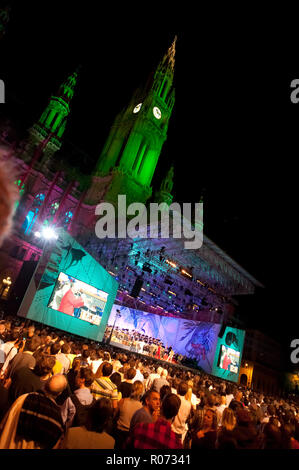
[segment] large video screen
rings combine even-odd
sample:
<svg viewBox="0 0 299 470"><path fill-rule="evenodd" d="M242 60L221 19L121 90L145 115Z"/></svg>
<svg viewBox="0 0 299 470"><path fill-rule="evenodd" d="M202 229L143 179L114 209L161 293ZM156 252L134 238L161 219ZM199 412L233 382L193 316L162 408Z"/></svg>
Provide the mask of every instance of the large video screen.
<svg viewBox="0 0 299 470"><path fill-rule="evenodd" d="M213 365L212 374L218 377L235 382L238 382L241 364L245 335L245 331L232 327L226 326L222 335L218 336L217 346Z"/></svg>
<svg viewBox="0 0 299 470"><path fill-rule="evenodd" d="M96 325L100 324L104 309L109 295L105 292L62 272L60 272L58 277L48 304L48 307L60 312L90 323Z"/></svg>
<svg viewBox="0 0 299 470"><path fill-rule="evenodd" d="M223 369L238 374L239 370L240 354L240 352L232 349L222 344L221 347L218 360L218 366Z"/></svg>

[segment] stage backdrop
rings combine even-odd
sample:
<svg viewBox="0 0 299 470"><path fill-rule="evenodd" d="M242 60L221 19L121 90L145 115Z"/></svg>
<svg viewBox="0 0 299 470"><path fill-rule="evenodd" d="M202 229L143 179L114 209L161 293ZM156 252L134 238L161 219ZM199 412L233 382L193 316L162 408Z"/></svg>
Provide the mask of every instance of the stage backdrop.
<svg viewBox="0 0 299 470"><path fill-rule="evenodd" d="M218 377L235 382L238 382L241 364L245 335L245 331L227 326L222 337L218 339L216 351L213 365L212 374Z"/></svg>
<svg viewBox="0 0 299 470"><path fill-rule="evenodd" d="M108 324L112 326L115 320L116 310L120 311L121 317L116 320L115 327L124 328L131 330L135 330L145 335L162 340L166 347L172 346L175 352L191 358L195 358L199 366L208 373L211 373L219 331L221 325L207 322L199 322L171 317L161 316L117 305L113 305L109 319Z"/></svg>
<svg viewBox="0 0 299 470"><path fill-rule="evenodd" d="M102 340L110 312L115 299L118 287L117 281L63 229L57 229L58 240L46 242L42 256L35 271L18 312L18 315L84 337L98 341ZM102 302L103 310L97 324L77 318L70 314L63 313L48 306L53 298L54 290L57 286L57 280L61 272L60 278L81 281L93 287L89 289L87 285L79 284L87 291L92 292L88 299L94 299L93 295L97 295L96 289L104 292L105 302ZM86 318L86 312L81 316Z"/></svg>

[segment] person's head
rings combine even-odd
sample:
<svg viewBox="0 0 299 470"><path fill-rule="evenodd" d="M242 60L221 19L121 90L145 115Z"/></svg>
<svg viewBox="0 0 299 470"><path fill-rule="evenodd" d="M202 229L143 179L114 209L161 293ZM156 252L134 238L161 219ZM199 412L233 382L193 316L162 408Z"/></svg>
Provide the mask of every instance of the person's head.
<svg viewBox="0 0 299 470"><path fill-rule="evenodd" d="M96 361L98 358L97 351L95 349L91 349L90 352L90 360L92 361Z"/></svg>
<svg viewBox="0 0 299 470"><path fill-rule="evenodd" d="M235 410L237 421L238 426L245 426L245 427L249 426L252 422L252 417L248 410L247 410L243 408L238 408Z"/></svg>
<svg viewBox="0 0 299 470"><path fill-rule="evenodd" d="M58 397L64 390L67 386L67 380L65 376L61 374L57 374L53 376L46 382L45 387L45 392L50 395L54 398Z"/></svg>
<svg viewBox="0 0 299 470"><path fill-rule="evenodd" d="M113 368L112 364L108 362L103 362L102 367L102 376L104 377L108 377L112 374Z"/></svg>
<svg viewBox="0 0 299 470"><path fill-rule="evenodd" d="M133 368L131 367L125 371L125 376L127 380L133 380L136 375L136 370Z"/></svg>
<svg viewBox="0 0 299 470"><path fill-rule="evenodd" d="M236 390L235 394L234 395L236 401L241 401L243 396L243 392L240 390Z"/></svg>
<svg viewBox="0 0 299 470"><path fill-rule="evenodd" d="M208 408L207 407L204 411L203 422L203 428L207 428L212 430L216 430L217 428L217 418L216 411L212 409Z"/></svg>
<svg viewBox="0 0 299 470"><path fill-rule="evenodd" d="M212 393L209 393L207 396L207 406L211 408L215 406L216 399L216 395Z"/></svg>
<svg viewBox="0 0 299 470"><path fill-rule="evenodd" d="M183 396L185 396L187 394L188 390L188 384L186 382L182 381L178 384L177 391L178 395Z"/></svg>
<svg viewBox="0 0 299 470"><path fill-rule="evenodd" d="M172 393L165 395L161 405L161 410L162 414L166 420L171 421L174 419L178 412L181 404L181 402L180 398L176 395Z"/></svg>
<svg viewBox="0 0 299 470"><path fill-rule="evenodd" d="M33 337L26 341L26 346L25 348L27 351L34 352L41 346L41 338L38 336L34 335Z"/></svg>
<svg viewBox="0 0 299 470"><path fill-rule="evenodd" d="M32 325L28 327L28 338L30 338L34 336L35 331L35 327L36 326Z"/></svg>
<svg viewBox="0 0 299 470"><path fill-rule="evenodd" d="M1 335L4 334L4 333L6 329L5 324L4 323L0 323L0 333Z"/></svg>
<svg viewBox="0 0 299 470"><path fill-rule="evenodd" d="M121 383L121 375L117 372L115 372L111 374L110 379L115 385L119 388L119 387Z"/></svg>
<svg viewBox="0 0 299 470"><path fill-rule="evenodd" d="M86 424L87 429L90 431L101 433L104 431L110 419L113 415L113 406L110 399L104 397L95 401L95 402L92 406L89 411L89 418Z"/></svg>
<svg viewBox="0 0 299 470"><path fill-rule="evenodd" d="M167 369L163 369L161 375L162 378L167 379L168 374L168 370Z"/></svg>
<svg viewBox="0 0 299 470"><path fill-rule="evenodd" d="M36 364L33 370L33 371L37 376L41 377L45 377L52 373L55 362L56 362L54 357L52 356L44 355L42 354L36 357Z"/></svg>
<svg viewBox="0 0 299 470"><path fill-rule="evenodd" d="M50 350L50 354L53 355L55 355L59 353L61 348L59 344L59 343L54 342L56 343L52 344L51 345Z"/></svg>
<svg viewBox="0 0 299 470"><path fill-rule="evenodd" d="M145 393L144 400L145 405L149 410L150 414L153 414L153 412L159 410L160 406L160 394L157 392L153 390L151 390Z"/></svg>
<svg viewBox="0 0 299 470"><path fill-rule="evenodd" d="M163 369L160 365L157 369L157 375L158 373L161 377L163 370Z"/></svg>
<svg viewBox="0 0 299 470"><path fill-rule="evenodd" d="M65 342L64 343L61 348L61 353L65 354L69 354L71 350L71 348L69 344Z"/></svg>
<svg viewBox="0 0 299 470"><path fill-rule="evenodd" d="M160 389L160 400L162 401L167 394L171 393L171 387L168 385L163 385Z"/></svg>
<svg viewBox="0 0 299 470"><path fill-rule="evenodd" d="M110 353L108 352L104 352L103 359L103 361L105 361L109 362L111 358L110 355Z"/></svg>
<svg viewBox="0 0 299 470"><path fill-rule="evenodd" d="M9 335L9 338L8 336L9 341L13 342L17 342L19 338L20 339L21 339L20 334L20 333L19 329L15 329L17 328L13 329Z"/></svg>
<svg viewBox="0 0 299 470"><path fill-rule="evenodd" d="M77 373L75 380L75 385L76 383L77 388L85 388L83 387L89 388L92 384L94 380L94 375L90 369L86 367L80 367L80 368Z"/></svg>
<svg viewBox="0 0 299 470"><path fill-rule="evenodd" d="M225 408L222 415L222 426L226 429L230 431L234 429L236 425L236 418L235 414L233 410L229 408Z"/></svg>
<svg viewBox="0 0 299 470"><path fill-rule="evenodd" d="M79 369L81 366L81 358L74 358L72 364L72 370L79 370Z"/></svg>
<svg viewBox="0 0 299 470"><path fill-rule="evenodd" d="M142 396L144 391L143 389L143 385L141 381L136 380L132 385L130 396L131 399L136 400L140 400Z"/></svg>
<svg viewBox="0 0 299 470"><path fill-rule="evenodd" d="M82 352L82 359L87 360L89 357L89 351L88 349L84 349Z"/></svg>

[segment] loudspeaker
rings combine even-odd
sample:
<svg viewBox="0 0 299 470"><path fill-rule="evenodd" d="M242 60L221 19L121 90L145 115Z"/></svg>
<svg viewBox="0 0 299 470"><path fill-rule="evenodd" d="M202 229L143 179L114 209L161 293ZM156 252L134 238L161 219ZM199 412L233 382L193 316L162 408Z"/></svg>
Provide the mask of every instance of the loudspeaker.
<svg viewBox="0 0 299 470"><path fill-rule="evenodd" d="M227 325L224 323L222 323L221 327L218 334L218 337L221 338L223 337L225 330Z"/></svg>
<svg viewBox="0 0 299 470"><path fill-rule="evenodd" d="M19 307L24 296L30 281L37 265L39 261L28 260L30 261L24 261L21 269L14 285L10 294L9 304L15 308Z"/></svg>
<svg viewBox="0 0 299 470"><path fill-rule="evenodd" d="M135 298L137 298L139 294L143 284L143 279L139 277L138 277L135 282L130 295Z"/></svg>

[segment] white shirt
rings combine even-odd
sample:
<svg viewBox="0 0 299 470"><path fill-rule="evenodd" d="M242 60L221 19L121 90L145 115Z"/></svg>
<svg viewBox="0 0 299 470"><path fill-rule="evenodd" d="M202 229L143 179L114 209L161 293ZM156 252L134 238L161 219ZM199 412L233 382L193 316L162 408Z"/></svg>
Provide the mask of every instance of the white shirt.
<svg viewBox="0 0 299 470"><path fill-rule="evenodd" d="M232 394L228 395L226 395L226 405L229 406L230 404L230 403L234 397L234 395Z"/></svg>
<svg viewBox="0 0 299 470"><path fill-rule="evenodd" d="M14 348L14 342L6 342L0 346L1 350L4 354L4 363L2 369L2 373L5 371L8 366L9 362L13 359L18 352L18 350L15 346Z"/></svg>
<svg viewBox="0 0 299 470"><path fill-rule="evenodd" d="M183 434L186 430L186 422L189 416L191 409L191 402L187 400L186 400L184 396L179 396L181 403L179 410L173 422L171 427L174 432L178 434Z"/></svg>
<svg viewBox="0 0 299 470"><path fill-rule="evenodd" d="M102 359L98 359L100 360L95 360L91 362L92 366L92 371L94 375L97 372L98 368L101 364L103 362Z"/></svg>
<svg viewBox="0 0 299 470"><path fill-rule="evenodd" d="M144 377L142 373L141 373L139 369L136 369L136 374L134 378L132 379L132 383L133 383L138 380L142 382L143 384L144 380Z"/></svg>
<svg viewBox="0 0 299 470"><path fill-rule="evenodd" d="M151 373L153 374L150 374L146 382L146 390L149 390L151 387L153 383L153 382L156 378L160 378L160 375L156 373Z"/></svg>
<svg viewBox="0 0 299 470"><path fill-rule="evenodd" d="M227 408L227 405L225 404L221 404L223 405L218 406L216 409L218 421L218 425L220 426L222 422L222 415L225 408Z"/></svg>

